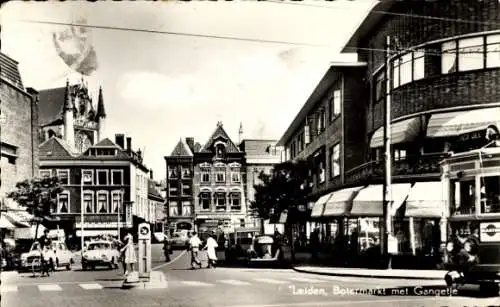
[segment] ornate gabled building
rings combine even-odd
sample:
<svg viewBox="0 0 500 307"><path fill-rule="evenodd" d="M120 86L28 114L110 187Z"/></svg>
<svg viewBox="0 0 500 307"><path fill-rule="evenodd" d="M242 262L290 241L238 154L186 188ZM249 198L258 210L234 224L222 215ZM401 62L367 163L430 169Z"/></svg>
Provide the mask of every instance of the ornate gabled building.
<svg viewBox="0 0 500 307"><path fill-rule="evenodd" d="M181 138L170 155L165 157L167 173L166 174L166 188L167 204L166 209L168 217L168 227L171 232L181 230L190 230L194 229L194 213L193 190L193 164L194 152L200 149L200 144L194 142L194 138L189 138L183 139Z"/></svg>
<svg viewBox="0 0 500 307"><path fill-rule="evenodd" d="M65 87L42 90L39 93L39 109L40 111L39 122L41 130L41 142L45 141L54 136L65 139L67 144L75 148L78 152L82 153L90 146L100 141L104 136L106 114L105 109L102 88L99 89L97 100L97 104L95 104L91 96L87 83L82 79L80 83L71 85L68 80Z"/></svg>
<svg viewBox="0 0 500 307"><path fill-rule="evenodd" d="M197 152L195 152L193 161L194 167L193 192L195 207L195 223L200 231L207 229L220 229L226 232L232 233L238 228L244 228L247 223L247 210L245 193L246 187L245 180L246 176L245 171L245 153L238 148L225 131L223 127L222 122L218 122L217 127L203 147Z"/></svg>

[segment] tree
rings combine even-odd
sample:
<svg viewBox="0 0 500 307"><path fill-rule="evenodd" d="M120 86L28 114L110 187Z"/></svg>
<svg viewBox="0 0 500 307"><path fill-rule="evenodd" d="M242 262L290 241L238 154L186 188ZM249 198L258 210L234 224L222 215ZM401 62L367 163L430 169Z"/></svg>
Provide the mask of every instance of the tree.
<svg viewBox="0 0 500 307"><path fill-rule="evenodd" d="M57 203L57 195L63 191L58 178L56 177L48 177L46 178L34 178L30 180L26 180L16 183L16 190L9 193L7 196L15 201L27 211L35 217L36 224L35 237L35 241L38 235L38 229L41 221L50 219Z"/></svg>
<svg viewBox="0 0 500 307"><path fill-rule="evenodd" d="M255 200L251 203L250 207L253 213L262 219L268 219L274 215L278 216L285 211L287 212L287 224L295 225L304 212L302 207L307 205L310 191L310 187L308 183L311 166L309 162L304 160L283 162L275 166L271 175L262 173L258 176L262 182L254 186L255 190Z"/></svg>

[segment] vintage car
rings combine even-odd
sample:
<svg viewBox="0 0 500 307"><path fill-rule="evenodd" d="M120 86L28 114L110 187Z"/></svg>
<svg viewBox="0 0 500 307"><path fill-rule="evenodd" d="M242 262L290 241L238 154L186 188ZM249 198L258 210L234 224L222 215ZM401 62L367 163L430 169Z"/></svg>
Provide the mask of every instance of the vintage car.
<svg viewBox="0 0 500 307"><path fill-rule="evenodd" d="M114 269L118 268L120 253L115 243L111 241L92 241L88 243L83 253L82 258L82 269L85 270L89 268L93 270L97 266L106 266L110 269Z"/></svg>
<svg viewBox="0 0 500 307"><path fill-rule="evenodd" d="M170 245L173 249L177 248L184 249L188 247L189 240L189 236L187 232L174 232L169 240L170 240Z"/></svg>
<svg viewBox="0 0 500 307"><path fill-rule="evenodd" d="M71 267L74 262L73 257L73 253L67 249L65 242L53 241L50 246L42 250L41 246L39 242L35 242L33 243L29 252L21 254L21 262L19 268L20 271L32 270L34 261L41 264L40 259L43 254L43 258L51 264L52 269L56 269L60 267L66 267L67 270L71 270Z"/></svg>
<svg viewBox="0 0 500 307"><path fill-rule="evenodd" d="M249 265L264 264L271 264L275 265L280 264L283 260L283 255L280 248L274 238L266 235L264 235L255 237L250 248L247 252L248 262Z"/></svg>

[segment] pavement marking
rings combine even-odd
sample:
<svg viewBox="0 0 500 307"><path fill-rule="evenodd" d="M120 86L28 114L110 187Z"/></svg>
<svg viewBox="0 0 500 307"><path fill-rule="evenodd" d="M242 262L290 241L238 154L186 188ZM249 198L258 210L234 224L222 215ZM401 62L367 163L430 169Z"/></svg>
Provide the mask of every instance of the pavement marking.
<svg viewBox="0 0 500 307"><path fill-rule="evenodd" d="M312 283L324 283L329 281L325 279L317 279L302 277L288 277L288 279L299 282Z"/></svg>
<svg viewBox="0 0 500 307"><path fill-rule="evenodd" d="M9 285L5 285L1 287L1 291L2 293L6 293L17 292L18 291L18 287L16 286Z"/></svg>
<svg viewBox="0 0 500 307"><path fill-rule="evenodd" d="M251 285L251 283L243 281L237 280L217 280L217 282L218 282L231 285Z"/></svg>
<svg viewBox="0 0 500 307"><path fill-rule="evenodd" d="M207 283L196 281L182 281L183 284L191 286L214 286L214 284Z"/></svg>
<svg viewBox="0 0 500 307"><path fill-rule="evenodd" d="M46 284L42 285L38 285L39 292L40 291L62 291L62 289L59 285L55 284Z"/></svg>
<svg viewBox="0 0 500 307"><path fill-rule="evenodd" d="M152 271L160 268L165 267L170 265L179 259L187 253L187 250L185 250L182 252L176 257L169 262L161 264L161 265L156 266L151 269Z"/></svg>
<svg viewBox="0 0 500 307"><path fill-rule="evenodd" d="M281 280L272 279L264 278L256 278L255 281L267 283L274 284L288 284L289 282Z"/></svg>
<svg viewBox="0 0 500 307"><path fill-rule="evenodd" d="M97 283L88 283L84 284L79 284L79 285L82 289L89 290L95 290L104 289L102 288L104 287Z"/></svg>

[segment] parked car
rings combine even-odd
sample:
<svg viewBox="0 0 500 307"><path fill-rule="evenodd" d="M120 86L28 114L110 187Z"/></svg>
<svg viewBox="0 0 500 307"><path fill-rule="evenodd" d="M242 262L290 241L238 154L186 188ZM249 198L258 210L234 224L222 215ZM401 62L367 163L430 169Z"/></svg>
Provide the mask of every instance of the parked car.
<svg viewBox="0 0 500 307"><path fill-rule="evenodd" d="M114 242L110 241L92 241L88 243L82 256L82 269L85 270L90 269L94 270L96 266L106 266L110 269L117 269L120 257L120 253L117 247Z"/></svg>
<svg viewBox="0 0 500 307"><path fill-rule="evenodd" d="M274 239L273 237L265 235L261 235L254 238L251 246L247 251L247 260L249 265L278 265L283 263L283 253L278 243Z"/></svg>
<svg viewBox="0 0 500 307"><path fill-rule="evenodd" d="M170 240L171 249L172 248L174 249L179 248L184 249L188 247L189 240L189 236L187 232L174 232L169 240Z"/></svg>
<svg viewBox="0 0 500 307"><path fill-rule="evenodd" d="M43 256L52 266L53 269L56 269L60 267L66 267L67 270L70 270L73 263L74 263L73 254L70 250L68 250L64 242L57 241L53 241L50 246L42 250L41 246L39 242L35 242L33 243L29 252L21 254L21 263L18 269L22 271L31 270L33 265L33 261L35 260L40 263L39 259Z"/></svg>

